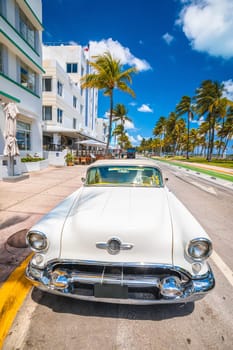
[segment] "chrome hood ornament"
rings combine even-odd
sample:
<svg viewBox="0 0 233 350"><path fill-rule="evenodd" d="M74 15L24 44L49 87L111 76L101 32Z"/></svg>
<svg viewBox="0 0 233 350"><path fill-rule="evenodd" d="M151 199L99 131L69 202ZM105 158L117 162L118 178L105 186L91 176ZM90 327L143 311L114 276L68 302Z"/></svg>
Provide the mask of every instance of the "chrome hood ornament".
<svg viewBox="0 0 233 350"><path fill-rule="evenodd" d="M107 250L109 254L114 255L118 254L120 251L121 250L129 250L133 248L133 244L129 243L122 243L120 239L116 237L112 237L106 242L108 243L102 242L98 242L96 243L96 247L100 249L105 249Z"/></svg>

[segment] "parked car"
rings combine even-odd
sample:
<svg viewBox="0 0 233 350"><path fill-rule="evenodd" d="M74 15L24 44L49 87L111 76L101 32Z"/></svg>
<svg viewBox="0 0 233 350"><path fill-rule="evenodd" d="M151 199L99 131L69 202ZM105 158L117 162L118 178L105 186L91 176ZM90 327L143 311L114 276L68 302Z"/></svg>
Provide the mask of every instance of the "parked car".
<svg viewBox="0 0 233 350"><path fill-rule="evenodd" d="M72 194L31 228L27 234L27 243L35 253L26 269L26 276L40 289L52 293L85 300L132 304L186 303L201 299L214 287L215 282L213 274L207 261L212 251L212 243L206 232L181 202L166 187L161 171L153 160L125 159L96 161L88 167L83 186Z"/></svg>

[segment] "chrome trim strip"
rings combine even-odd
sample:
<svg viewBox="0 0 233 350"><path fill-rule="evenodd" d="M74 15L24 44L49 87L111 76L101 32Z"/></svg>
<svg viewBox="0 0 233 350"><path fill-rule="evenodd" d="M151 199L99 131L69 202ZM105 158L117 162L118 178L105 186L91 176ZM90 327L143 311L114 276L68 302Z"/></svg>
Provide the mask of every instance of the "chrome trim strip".
<svg viewBox="0 0 233 350"><path fill-rule="evenodd" d="M169 269L176 272L186 275L189 278L194 280L197 279L204 278L208 276L208 270L206 274L202 275L193 275L188 271L180 267L174 265L166 264L161 264L142 262L116 262L100 261L90 260L62 259L51 259L47 264L47 265L42 267L42 268L35 266L37 268L43 270L47 267L49 269L50 269L52 265L59 264L73 264L88 265L93 266L91 265L104 266L108 266L113 267L111 266L126 267L137 267L152 268ZM210 271L211 269L209 265L206 261L207 267Z"/></svg>
<svg viewBox="0 0 233 350"><path fill-rule="evenodd" d="M174 266L176 265L166 264L162 264L143 262L122 262L100 261L91 260L61 259L53 259L49 261L48 260L47 267L49 270L50 266L52 266L56 264L69 264L90 265L105 266L132 267L152 268L169 269L183 274L190 278L197 279L201 278L200 277L204 278L205 275L201 275L194 276L190 274L190 272L180 267ZM207 263L208 267L210 266Z"/></svg>

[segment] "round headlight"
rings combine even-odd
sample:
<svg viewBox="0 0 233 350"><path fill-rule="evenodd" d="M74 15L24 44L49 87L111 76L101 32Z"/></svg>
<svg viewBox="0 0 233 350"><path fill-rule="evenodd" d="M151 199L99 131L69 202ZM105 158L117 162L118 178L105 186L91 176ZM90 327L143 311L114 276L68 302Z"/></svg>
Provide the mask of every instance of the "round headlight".
<svg viewBox="0 0 233 350"><path fill-rule="evenodd" d="M32 250L37 251L43 251L47 249L48 247L48 242L47 238L44 233L37 231L29 231L26 238L27 242Z"/></svg>
<svg viewBox="0 0 233 350"><path fill-rule="evenodd" d="M191 257L194 260L198 261L206 259L211 255L212 251L212 244L208 239L204 238L196 238L198 239L194 239L189 242L186 249L187 255Z"/></svg>

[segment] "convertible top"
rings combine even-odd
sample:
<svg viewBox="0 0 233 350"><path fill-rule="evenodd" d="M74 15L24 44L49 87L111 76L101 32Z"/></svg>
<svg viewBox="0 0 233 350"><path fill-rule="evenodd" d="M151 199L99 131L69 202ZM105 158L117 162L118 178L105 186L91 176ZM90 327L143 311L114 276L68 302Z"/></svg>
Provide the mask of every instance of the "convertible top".
<svg viewBox="0 0 233 350"><path fill-rule="evenodd" d="M155 161L148 159L106 159L104 160L100 160L96 161L90 165L89 165L88 169L92 167L103 166L142 166L149 167L147 166L153 167L158 169L160 168L156 165Z"/></svg>

